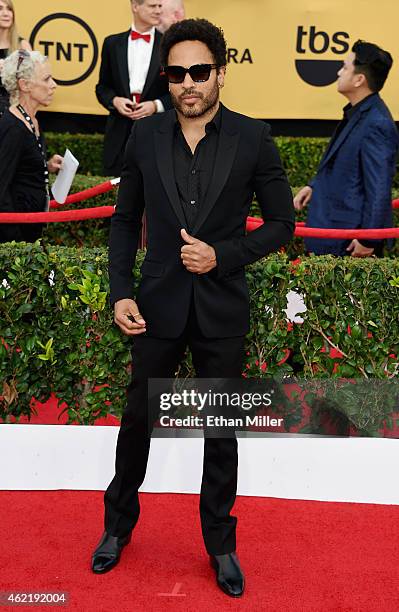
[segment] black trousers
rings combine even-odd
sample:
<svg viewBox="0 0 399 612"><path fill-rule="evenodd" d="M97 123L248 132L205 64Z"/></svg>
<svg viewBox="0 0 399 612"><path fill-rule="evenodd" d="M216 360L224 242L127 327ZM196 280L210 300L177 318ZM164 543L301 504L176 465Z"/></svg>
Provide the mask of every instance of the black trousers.
<svg viewBox="0 0 399 612"><path fill-rule="evenodd" d="M133 342L133 376L127 391L127 404L123 414L117 443L115 475L104 496L105 508L105 529L109 534L120 537L127 535L138 521L140 510L138 490L145 478L150 444L147 387L147 378L173 378L187 348L190 347L197 378L240 378L242 370L245 338L241 336L232 338L210 339L203 336L197 322L193 307L184 332L178 339L162 339L138 335ZM236 437L222 438L205 437L203 472L200 499L200 519L205 546L209 554L226 554L236 550L236 518L230 514L236 498L238 454Z"/></svg>

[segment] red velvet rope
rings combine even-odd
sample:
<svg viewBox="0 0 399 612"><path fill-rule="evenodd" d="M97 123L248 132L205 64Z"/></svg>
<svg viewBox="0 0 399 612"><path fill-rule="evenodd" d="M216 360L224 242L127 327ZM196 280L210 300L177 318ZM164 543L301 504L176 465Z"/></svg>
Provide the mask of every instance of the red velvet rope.
<svg viewBox="0 0 399 612"><path fill-rule="evenodd" d="M325 239L331 238L332 239L378 239L395 238L399 237L399 228L367 229L338 229L310 228L305 226L303 222L298 222L296 225L295 236L300 237L311 237ZM263 225L263 219L256 217L247 217L247 231L252 231Z"/></svg>
<svg viewBox="0 0 399 612"><path fill-rule="evenodd" d="M98 185L83 191L69 195L66 200L65 203L61 204L57 203L55 200L51 200L50 205L50 209L57 209L61 207L69 204L73 204L88 200L89 199L108 192L115 188L118 184L114 184L110 181L107 181Z"/></svg>
<svg viewBox="0 0 399 612"><path fill-rule="evenodd" d="M50 223L61 222L80 221L110 217L114 214L114 206L104 206L103 207L99 207L60 212L36 213L0 213L0 223Z"/></svg>
<svg viewBox="0 0 399 612"><path fill-rule="evenodd" d="M111 217L114 211L114 206L99 207L69 211L41 213L0 213L0 223L47 223L80 221ZM399 237L399 228L369 229L338 229L308 228L302 221L296 224L295 236L302 237L309 237L341 239L379 239ZM82 192L69 195L64 204L58 204L53 199L50 203L51 209L57 209L64 205L77 203L108 192L115 188L117 184L115 180L105 182ZM263 225L263 220L256 217L248 217L246 229L250 232ZM392 202L393 208L399 208L399 198Z"/></svg>
<svg viewBox="0 0 399 612"><path fill-rule="evenodd" d="M331 238L334 239L376 239L399 238L399 228L367 229L330 229L301 227L297 227L295 231L295 236L300 237L311 237L325 239Z"/></svg>
<svg viewBox="0 0 399 612"><path fill-rule="evenodd" d="M40 213L0 213L0 223L47 223L80 221L110 217L114 214L114 206L105 206L71 211ZM323 238L346 239L360 238L375 239L394 238L399 237L399 228L369 229L334 229L312 228L301 226L296 227L295 235L299 237L312 237ZM253 217L247 217L247 231L252 231L260 227L263 223L262 219Z"/></svg>

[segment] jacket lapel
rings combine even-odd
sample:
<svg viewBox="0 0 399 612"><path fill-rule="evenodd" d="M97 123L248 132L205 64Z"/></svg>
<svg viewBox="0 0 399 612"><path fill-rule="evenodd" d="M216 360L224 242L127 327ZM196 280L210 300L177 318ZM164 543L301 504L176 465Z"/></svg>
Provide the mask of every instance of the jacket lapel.
<svg viewBox="0 0 399 612"><path fill-rule="evenodd" d="M320 169L326 165L331 158L336 152L346 139L358 123L362 117L363 113L368 111L376 102L379 98L378 96L374 96L364 104L358 111L354 117L350 119L348 123L339 135L335 141L327 150L320 164Z"/></svg>
<svg viewBox="0 0 399 612"><path fill-rule="evenodd" d="M150 87L158 75L160 71L160 44L161 36L159 32L155 29L155 37L149 68L144 86L141 96L144 100Z"/></svg>
<svg viewBox="0 0 399 612"><path fill-rule="evenodd" d="M233 113L224 107L222 107L222 118L214 170L208 190L200 209L196 222L192 231L192 236L196 234L205 221L215 204L227 181L230 174L237 151L239 140L239 133L233 121Z"/></svg>
<svg viewBox="0 0 399 612"><path fill-rule="evenodd" d="M131 93L130 90L130 80L128 66L128 38L130 33L130 29L128 32L121 34L118 42L117 49L117 61L120 74L120 78L124 91L125 97L130 98Z"/></svg>
<svg viewBox="0 0 399 612"><path fill-rule="evenodd" d="M158 168L162 182L173 209L180 223L182 228L187 228L187 224L176 185L173 158L174 128L175 116L175 112L167 112L161 125L158 129L154 131L156 159Z"/></svg>

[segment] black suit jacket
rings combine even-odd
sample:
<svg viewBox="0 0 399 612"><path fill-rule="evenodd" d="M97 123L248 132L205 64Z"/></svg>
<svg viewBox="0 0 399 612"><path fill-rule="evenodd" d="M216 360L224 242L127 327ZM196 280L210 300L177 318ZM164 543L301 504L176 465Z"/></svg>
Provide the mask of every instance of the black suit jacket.
<svg viewBox="0 0 399 612"><path fill-rule="evenodd" d="M128 47L129 31L109 36L104 40L99 78L96 88L97 99L110 113L107 123L104 144L104 167L111 171L118 157L122 155L133 124L131 120L120 115L111 102L115 96L130 98L131 94L129 86L128 55ZM171 104L166 76L161 74L160 57L160 43L162 36L159 32L155 30L155 37L150 65L145 84L141 97L141 101L160 99L166 109L171 109Z"/></svg>
<svg viewBox="0 0 399 612"><path fill-rule="evenodd" d="M174 110L136 122L127 146L116 211L112 219L109 250L111 298L112 304L123 298L132 298L134 294L132 272L135 261L144 207L147 213L148 249L141 269L142 277L136 297L140 310L147 324L147 335L163 338L177 338L184 329L193 299L201 331L205 336L222 338L245 335L249 328L249 299L244 270L245 266L276 250L292 238L294 227L294 212L291 191L276 148L270 136L270 127L263 122L240 115L222 107L221 126L213 177L191 234L214 247L217 258L217 267L207 274L199 275L188 272L182 263L180 254L183 243L179 230L186 225L175 182L172 153L176 115ZM255 192L266 223L246 236L246 219Z"/></svg>

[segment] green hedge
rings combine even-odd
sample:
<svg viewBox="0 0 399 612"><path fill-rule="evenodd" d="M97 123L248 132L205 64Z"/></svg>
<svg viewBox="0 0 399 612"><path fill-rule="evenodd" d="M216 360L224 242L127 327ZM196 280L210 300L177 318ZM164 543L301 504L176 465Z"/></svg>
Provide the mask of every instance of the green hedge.
<svg viewBox="0 0 399 612"><path fill-rule="evenodd" d="M79 173L90 175L103 175L102 151L103 143L103 135L99 134L81 134L57 133L47 132L45 135L49 157L57 153L62 155L68 147L80 163Z"/></svg>
<svg viewBox="0 0 399 612"><path fill-rule="evenodd" d="M275 140L280 151L283 163L288 175L289 181L292 186L303 186L315 175L320 160L328 142L328 138L282 137L276 137ZM98 134L92 135L47 133L46 138L50 155L57 153L63 154L66 148L70 149L80 162L80 167L79 171L83 174L94 175L99 175L103 174L102 155L103 136ZM399 188L399 173L395 178L394 186Z"/></svg>
<svg viewBox="0 0 399 612"><path fill-rule="evenodd" d="M0 418L5 421L29 414L32 396L41 402L47 400L52 392L67 405L69 421L88 424L109 413L120 415L125 399L125 388L129 375L129 340L122 336L114 325L109 307L106 252L102 249L75 249L12 244L0 246L0 381ZM267 377L295 372L313 379L330 377L387 379L398 375L399 331L399 262L395 260L357 260L328 257L310 258L295 266L282 255L274 255L248 268L247 275L251 299L252 324L247 343L246 377ZM365 415L361 405L350 404L339 408L361 431L374 435L390 415L385 404L378 405L371 416ZM308 308L302 324L287 325L285 312L287 292L292 289L303 295ZM191 372L188 357L182 369L186 373ZM301 416L290 414L290 423L297 423ZM140 253L135 273L138 278L142 255ZM341 359L330 350L341 351ZM287 360L287 350L293 355Z"/></svg>

